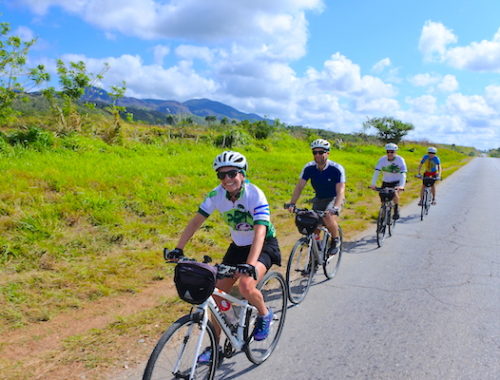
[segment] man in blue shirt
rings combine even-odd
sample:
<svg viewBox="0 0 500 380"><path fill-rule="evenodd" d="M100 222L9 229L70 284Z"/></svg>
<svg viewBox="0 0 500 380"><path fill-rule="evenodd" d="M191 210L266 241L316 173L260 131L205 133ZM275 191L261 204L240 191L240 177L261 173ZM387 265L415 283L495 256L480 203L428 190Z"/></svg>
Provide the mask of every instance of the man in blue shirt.
<svg viewBox="0 0 500 380"><path fill-rule="evenodd" d="M345 197L345 181L346 183L344 168L339 164L328 159L330 150L330 143L323 139L316 139L311 145L314 160L306 164L301 172L299 180L293 192L290 202L287 206L291 212L300 196L300 195L308 180L311 180L311 184L315 192L315 197L313 200L313 210L329 211L323 218L324 223L327 228L333 237L333 241L328 253L331 255L338 253L339 247L338 216Z"/></svg>

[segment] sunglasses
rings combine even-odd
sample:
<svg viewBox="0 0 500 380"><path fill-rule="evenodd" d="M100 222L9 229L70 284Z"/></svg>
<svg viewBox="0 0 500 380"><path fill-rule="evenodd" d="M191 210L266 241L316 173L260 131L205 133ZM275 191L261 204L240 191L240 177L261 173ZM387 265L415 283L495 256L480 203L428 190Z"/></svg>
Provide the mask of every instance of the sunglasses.
<svg viewBox="0 0 500 380"><path fill-rule="evenodd" d="M390 153L394 154L396 152L394 151L386 151L386 153Z"/></svg>
<svg viewBox="0 0 500 380"><path fill-rule="evenodd" d="M433 152L428 152L428 154L436 154Z"/></svg>
<svg viewBox="0 0 500 380"><path fill-rule="evenodd" d="M322 155L324 154L328 152L326 151L312 151L313 155Z"/></svg>
<svg viewBox="0 0 500 380"><path fill-rule="evenodd" d="M230 178L231 179L235 178L237 175L237 174L241 172L241 170L228 170L230 171L218 172L216 173L217 177L221 180L225 178L226 176Z"/></svg>

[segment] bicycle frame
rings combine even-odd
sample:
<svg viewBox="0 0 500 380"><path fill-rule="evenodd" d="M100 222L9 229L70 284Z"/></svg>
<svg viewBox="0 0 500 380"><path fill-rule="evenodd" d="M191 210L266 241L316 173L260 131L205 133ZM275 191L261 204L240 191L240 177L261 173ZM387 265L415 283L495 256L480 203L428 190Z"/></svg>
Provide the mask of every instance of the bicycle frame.
<svg viewBox="0 0 500 380"><path fill-rule="evenodd" d="M239 299L217 288L216 288L210 297L203 303L197 306L190 314L201 315L202 319L201 326L201 332L196 345L196 349L191 368L190 379L194 378L198 356L200 355L202 348L201 347L208 323L208 315L207 310L210 310L215 319L230 342L233 348L237 350L241 350L245 344L244 333L246 315L248 310L257 310L254 306L250 305L246 299ZM241 308L238 313L238 323L236 332L233 332L231 328L226 321L216 303L213 297L214 295L227 300L233 305L239 306ZM178 371L181 360L184 352L184 347L180 353L174 368L174 372ZM189 328L186 336L190 336L194 324Z"/></svg>
<svg viewBox="0 0 500 380"><path fill-rule="evenodd" d="M314 234L316 233L309 234L306 238L310 240L310 246L315 259L318 264L321 265L323 264L323 259L324 255L319 254L324 252L324 251L328 237L330 234L325 226L322 225L318 227L318 230L323 231L323 236L321 240L315 239Z"/></svg>

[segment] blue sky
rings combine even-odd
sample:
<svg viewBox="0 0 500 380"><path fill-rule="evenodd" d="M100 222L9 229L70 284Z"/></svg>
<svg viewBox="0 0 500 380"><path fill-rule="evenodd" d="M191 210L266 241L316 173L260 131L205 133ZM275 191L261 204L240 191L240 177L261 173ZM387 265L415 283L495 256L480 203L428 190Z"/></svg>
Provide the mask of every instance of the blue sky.
<svg viewBox="0 0 500 380"><path fill-rule="evenodd" d="M27 39L37 37L37 42L30 55L30 64L43 63L52 71L57 58L69 61L84 60L91 72L100 72L105 62L111 65L101 84L107 90L125 80L129 96L183 101L194 98L207 98L223 102L240 110L278 119L288 124L328 129L341 132L360 132L363 121L371 117L390 116L414 124L415 129L408 137L416 140L472 146L482 149L500 148L500 1L496 0L398 0L155 0L0 0L0 20L11 23L12 32Z"/></svg>

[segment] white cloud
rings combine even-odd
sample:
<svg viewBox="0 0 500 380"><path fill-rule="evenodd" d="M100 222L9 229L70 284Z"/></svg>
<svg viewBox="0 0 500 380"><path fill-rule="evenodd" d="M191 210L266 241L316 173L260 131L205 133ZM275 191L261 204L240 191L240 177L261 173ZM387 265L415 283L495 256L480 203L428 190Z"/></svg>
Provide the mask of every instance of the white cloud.
<svg viewBox="0 0 500 380"><path fill-rule="evenodd" d="M426 87L438 83L440 79L440 77L441 76L433 74L426 73L422 74L419 74L415 75L409 79L410 83L411 83L415 86L420 87Z"/></svg>
<svg viewBox="0 0 500 380"><path fill-rule="evenodd" d="M170 50L168 46L162 45L157 45L153 48L154 62L156 65L163 66L163 62L165 57L169 54Z"/></svg>
<svg viewBox="0 0 500 380"><path fill-rule="evenodd" d="M441 60L444 55L449 44L457 42L457 38L452 31L446 28L443 24L426 20L422 30L419 42L419 50L424 54L424 59L430 61L437 60Z"/></svg>
<svg viewBox="0 0 500 380"><path fill-rule="evenodd" d="M446 51L445 58L446 62L453 67L461 69L467 69L472 71L489 72L500 72L500 28L496 33L491 41L485 40L478 42L473 42L467 46L452 48Z"/></svg>
<svg viewBox="0 0 500 380"><path fill-rule="evenodd" d="M126 78L127 95L140 98L173 99L181 101L197 97L209 97L216 92L218 86L214 80L200 76L193 68L189 61L180 61L174 66L165 69L158 65L145 65L140 56L125 55L100 59L94 59L79 55L66 55L62 57L66 61L77 61L81 60L85 62L89 72L95 73L100 72L105 62L109 64L110 68L102 81L105 88L109 88Z"/></svg>
<svg viewBox="0 0 500 380"><path fill-rule="evenodd" d="M23 41L30 41L35 38L35 34L34 33L30 28L23 26L19 26L13 33L13 35L20 37Z"/></svg>
<svg viewBox="0 0 500 380"><path fill-rule="evenodd" d="M459 85L457 80L455 76L449 74L442 76L439 74L435 74L426 73L422 74L418 74L410 77L408 81L413 85L417 87L426 87L428 92L434 92L437 90L441 92L452 92L457 90Z"/></svg>
<svg viewBox="0 0 500 380"><path fill-rule="evenodd" d="M379 78L367 75L362 77L359 65L354 64L351 60L339 53L335 53L324 64L324 69L320 72L313 68L307 70L305 80L318 89L324 91L330 91L336 94L347 96L357 96L365 98L372 98L391 97L397 95L393 86L385 83Z"/></svg>
<svg viewBox="0 0 500 380"><path fill-rule="evenodd" d="M459 86L458 82L455 76L448 74L449 75L445 75L437 86L438 90L442 91L443 92L452 92L457 90Z"/></svg>
<svg viewBox="0 0 500 380"><path fill-rule="evenodd" d="M428 95L424 95L416 98L406 98L406 102L411 106L410 111L418 114L427 114L427 115L436 113L437 107L437 100L434 96Z"/></svg>
<svg viewBox="0 0 500 380"><path fill-rule="evenodd" d="M482 72L500 72L500 27L491 40L483 40L479 42L473 42L466 46L451 47L448 45L458 43L458 39L453 32L441 23L427 21L422 30L419 43L419 48L423 55L425 61L435 61L445 63L454 68Z"/></svg>
<svg viewBox="0 0 500 380"><path fill-rule="evenodd" d="M177 56L183 59L189 60L193 60L198 59L203 60L207 62L211 62L215 53L207 47L203 47L188 45L181 45L176 48L175 52Z"/></svg>
<svg viewBox="0 0 500 380"><path fill-rule="evenodd" d="M227 48L236 45L248 50L254 55L262 55L278 59L296 59L304 56L307 37L307 22L305 16L306 11L320 11L324 8L322 0L275 0L271 1L257 0L222 0L214 1L192 0L167 0L163 1L145 0L19 0L35 12L43 16L51 6L60 7L108 33L113 32L145 39L168 38L183 41L195 41L221 45Z"/></svg>
<svg viewBox="0 0 500 380"><path fill-rule="evenodd" d="M392 63L391 62L390 58L384 58L376 63L372 68L372 71L379 74L383 72L385 68L390 67Z"/></svg>

